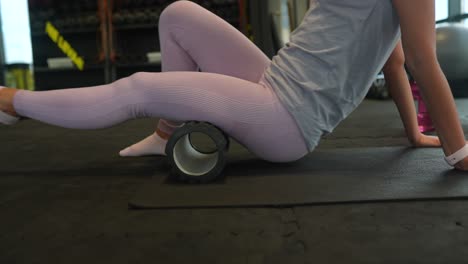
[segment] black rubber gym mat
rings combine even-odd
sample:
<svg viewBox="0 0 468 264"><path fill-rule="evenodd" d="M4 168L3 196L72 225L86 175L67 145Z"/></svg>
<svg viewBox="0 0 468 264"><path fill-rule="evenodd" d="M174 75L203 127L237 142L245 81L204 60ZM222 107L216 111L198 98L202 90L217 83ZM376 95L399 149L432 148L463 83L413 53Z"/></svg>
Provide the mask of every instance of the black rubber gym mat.
<svg viewBox="0 0 468 264"><path fill-rule="evenodd" d="M468 197L468 173L453 170L444 162L442 149L418 149L403 147L384 147L380 148L363 148L319 150L294 163L286 164L274 164L262 161L236 151L229 158L224 181L207 185L187 185L167 182L165 174L158 174L141 189L129 203L130 207L142 209L158 208L213 207L284 206L326 203L394 200L462 198Z"/></svg>
<svg viewBox="0 0 468 264"><path fill-rule="evenodd" d="M215 186L198 186L202 194L209 190L214 198L199 195L210 202L226 202L230 191L235 193L242 198L252 193L261 198L269 189L280 202L274 201L270 205L278 204L287 203L290 197L283 194L289 188L298 193L302 190L320 197L312 202L378 199L405 199L407 192L395 197L396 190L402 186L424 188L424 198L431 197L429 183L438 181L456 190L447 191L443 198L455 196L461 197L460 193L466 190L465 176L450 171L448 166L444 163L441 149L420 150L406 149L407 141L397 111L392 102L367 100L330 135L322 141L318 149L302 160L291 164L273 164L261 161L234 142L229 154L226 181ZM70 130L47 125L31 120L26 120L12 127L0 126L0 187L8 185L11 178L30 183L33 179L36 185L46 184L45 190L50 190L50 186L62 186L56 182L67 183L74 180L85 183L93 179L107 181L112 184L116 181L115 177L128 182L144 182L148 177L148 182L131 201L133 204L154 206L158 202L169 202L172 197L180 197L171 202L182 202L182 196L176 192L185 192L186 186L158 186L167 176L168 168L164 157L120 158L117 151L153 133L157 119L143 119L130 121L112 128L93 131ZM395 167L394 170L403 171L401 178L389 169L376 171L380 163L365 163L374 156L394 156L399 150L411 158L409 167ZM355 197L350 196L365 188L372 190L382 189L382 182L371 182L375 176L381 181L391 179L392 187L384 190L395 196L381 195L377 192L368 192ZM468 131L468 100L456 100L465 131ZM144 196L145 192L144 187L150 193L158 192L159 197ZM275 190L277 182L281 183L286 189ZM440 197L441 190L433 192L436 199ZM423 194L411 192L412 197L421 197ZM205 206L192 201L193 207ZM387 165L389 159L381 159L382 164ZM183 194L189 197L195 194L191 191ZM416 178L403 175L422 175ZM422 161L426 166L415 164ZM350 184L338 185L344 181ZM348 152L349 159L343 157ZM251 201L250 205L260 205ZM384 146L397 148L379 148ZM283 175L283 179L275 177ZM446 175L453 175L454 179Z"/></svg>

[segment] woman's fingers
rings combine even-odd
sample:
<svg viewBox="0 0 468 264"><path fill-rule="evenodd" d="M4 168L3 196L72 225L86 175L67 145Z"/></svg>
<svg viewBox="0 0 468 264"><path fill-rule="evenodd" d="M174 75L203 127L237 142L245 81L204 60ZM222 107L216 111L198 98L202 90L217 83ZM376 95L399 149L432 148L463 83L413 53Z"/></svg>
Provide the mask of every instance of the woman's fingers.
<svg viewBox="0 0 468 264"><path fill-rule="evenodd" d="M414 147L421 147L419 148L428 147L441 147L441 143L439 138L434 136L429 136L422 134L421 134L419 138L413 143Z"/></svg>

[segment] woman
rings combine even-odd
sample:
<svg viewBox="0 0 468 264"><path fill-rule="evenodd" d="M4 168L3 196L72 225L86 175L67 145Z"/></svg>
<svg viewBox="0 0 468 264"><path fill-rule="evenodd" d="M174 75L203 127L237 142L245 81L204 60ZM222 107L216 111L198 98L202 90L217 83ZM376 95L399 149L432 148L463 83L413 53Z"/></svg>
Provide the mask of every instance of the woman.
<svg viewBox="0 0 468 264"><path fill-rule="evenodd" d="M468 150L451 91L437 61L435 50L434 1L424 0L313 0L302 24L293 33L290 41L271 61L242 34L223 20L196 4L188 1L178 1L167 7L161 15L159 27L163 73L138 73L109 85L93 87L41 92L33 92L11 89L0 89L0 109L5 123L14 123L16 116L27 117L58 126L80 129L95 129L112 126L132 118L145 117L162 117L155 134L121 152L122 157L164 153L164 147L173 130L185 121L194 120L210 122L218 126L260 158L274 162L289 162L297 160L314 150L323 135L329 133L362 102L372 81L383 66L390 89L398 107L410 141L415 147L432 147L442 145L449 162L459 170L468 170ZM403 49L408 67L420 87L440 138L426 136L417 131L416 114L403 65Z"/></svg>

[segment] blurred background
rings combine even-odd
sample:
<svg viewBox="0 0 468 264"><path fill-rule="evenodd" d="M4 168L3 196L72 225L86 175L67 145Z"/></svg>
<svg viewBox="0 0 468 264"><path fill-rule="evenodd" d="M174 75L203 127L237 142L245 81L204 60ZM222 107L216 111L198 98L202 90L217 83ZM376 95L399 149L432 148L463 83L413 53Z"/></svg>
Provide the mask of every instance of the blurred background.
<svg viewBox="0 0 468 264"><path fill-rule="evenodd" d="M97 85L111 82L139 71L152 71L156 72L161 70L158 30L159 15L165 7L175 1L165 0L90 0L70 1L48 0L0 0L1 22L2 33L0 37L0 82L7 86L32 90L47 90ZM193 0L220 16L242 32L248 37L271 58L289 41L290 34L301 22L309 6L309 0ZM439 59L451 83L456 96L464 97L468 76L468 42L468 19L463 15L468 12L468 0L436 0L436 14L438 37L443 54L439 54ZM382 75L378 75L369 92L369 98L388 99L388 95ZM46 30L47 21L51 23L63 41L57 44ZM81 57L84 61L84 67L81 71L70 57L74 58Z"/></svg>

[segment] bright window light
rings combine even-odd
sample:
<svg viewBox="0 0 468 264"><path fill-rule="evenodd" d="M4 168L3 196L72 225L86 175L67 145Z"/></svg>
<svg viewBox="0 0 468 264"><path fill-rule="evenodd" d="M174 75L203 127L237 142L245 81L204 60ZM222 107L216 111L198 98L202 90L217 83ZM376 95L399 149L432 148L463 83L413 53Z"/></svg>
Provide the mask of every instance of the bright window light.
<svg viewBox="0 0 468 264"><path fill-rule="evenodd" d="M287 0L283 0L282 4L281 5L281 14L282 22L281 20L282 28L282 33L281 31L283 41L286 43L290 41L290 32L291 32L289 16L288 9Z"/></svg>
<svg viewBox="0 0 468 264"><path fill-rule="evenodd" d="M29 14L27 0L0 0L0 4L1 18L5 56L5 64L22 63L32 64L33 59L32 52L32 47L30 35Z"/></svg>
<svg viewBox="0 0 468 264"><path fill-rule="evenodd" d="M462 9L461 13L463 14L467 14L468 12L468 0L463 0L461 1L462 5ZM464 22L467 26L468 24L468 19L466 19L465 18Z"/></svg>
<svg viewBox="0 0 468 264"><path fill-rule="evenodd" d="M435 7L436 13L436 17L435 21L440 20L447 18L449 13L448 12L448 1L450 0L436 0L435 2L436 6Z"/></svg>

